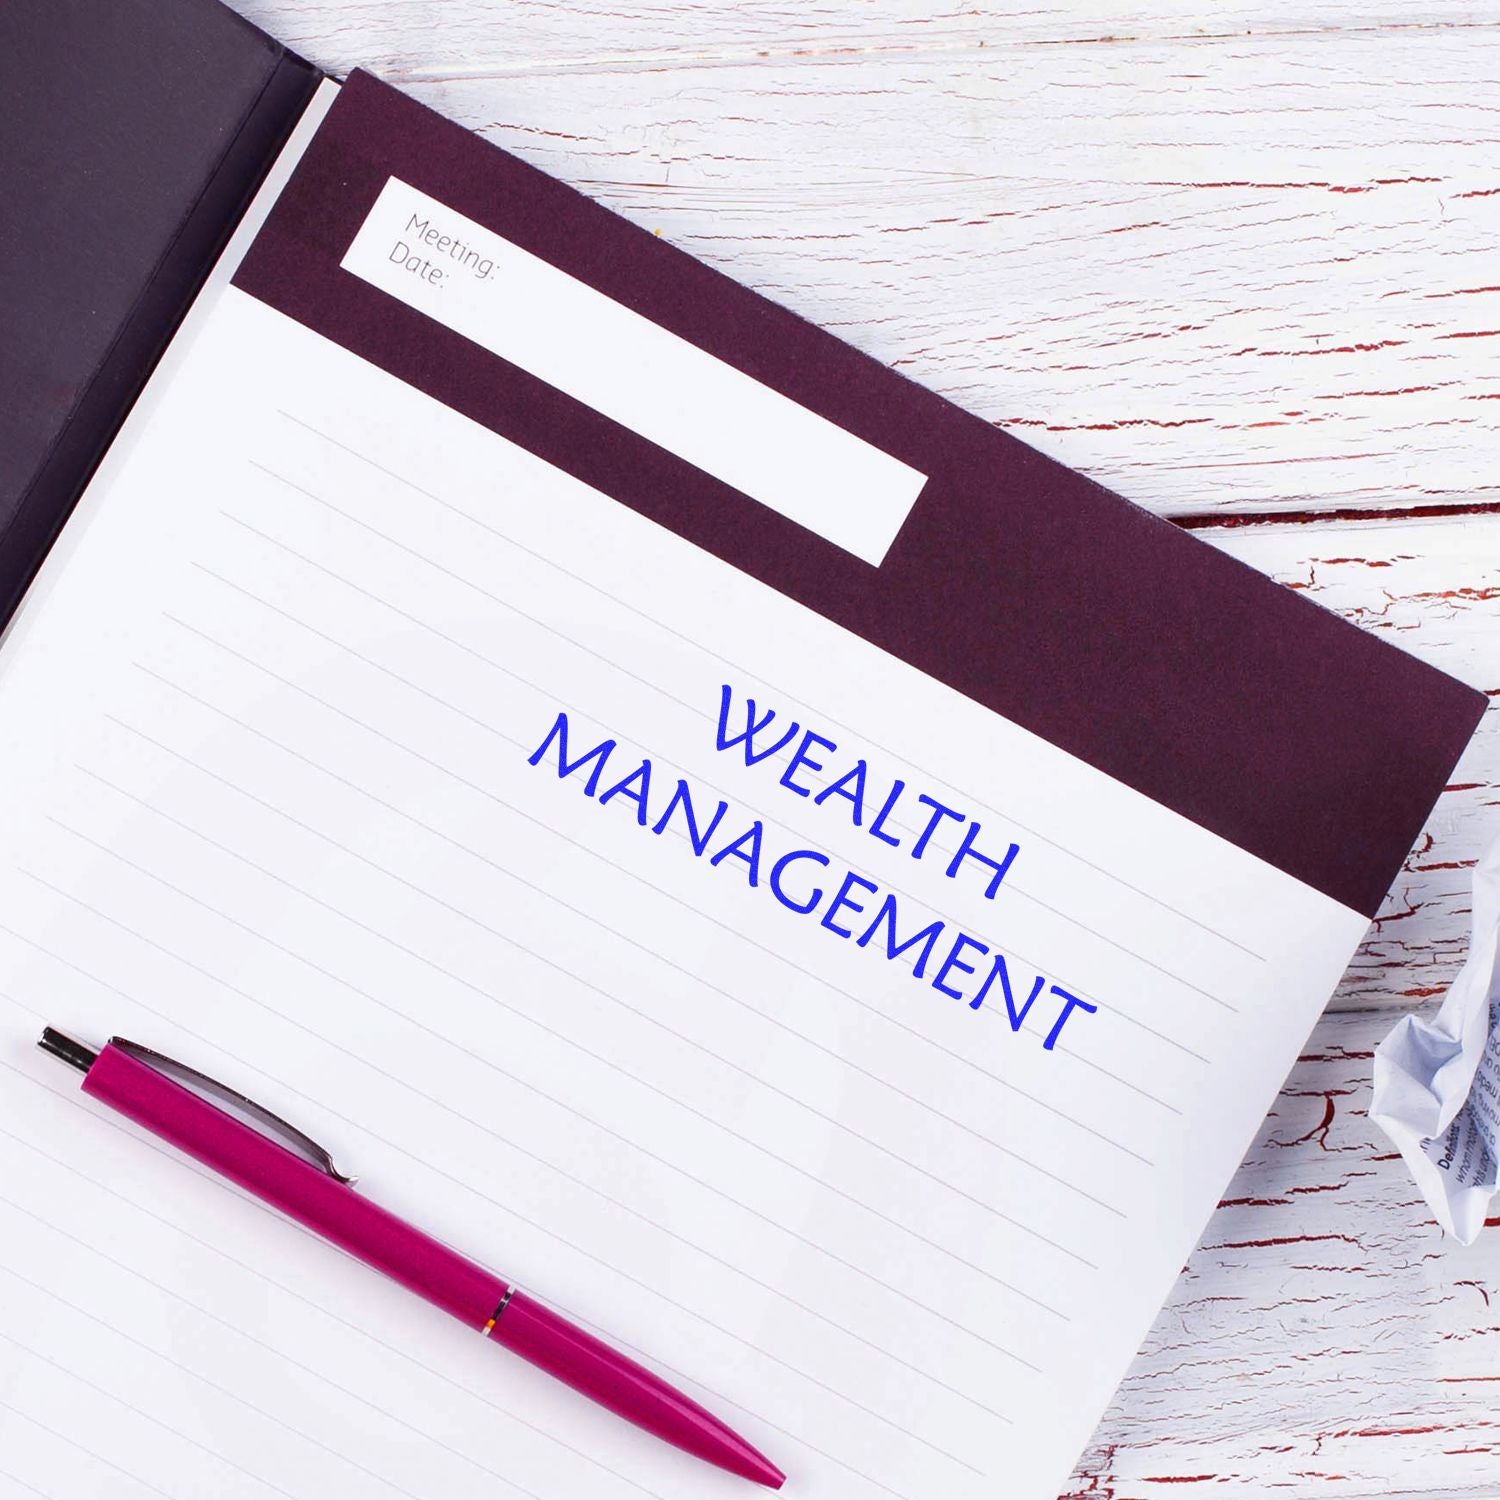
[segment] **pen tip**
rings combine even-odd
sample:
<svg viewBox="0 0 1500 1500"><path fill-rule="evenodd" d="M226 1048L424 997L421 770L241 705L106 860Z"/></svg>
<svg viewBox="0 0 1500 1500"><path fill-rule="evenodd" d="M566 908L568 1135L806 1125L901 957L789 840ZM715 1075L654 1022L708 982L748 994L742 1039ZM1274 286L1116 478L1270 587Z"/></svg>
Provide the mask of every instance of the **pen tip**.
<svg viewBox="0 0 1500 1500"><path fill-rule="evenodd" d="M778 1490L784 1485L786 1476L780 1469L763 1455L746 1444L748 1462L746 1476L769 1489Z"/></svg>
<svg viewBox="0 0 1500 1500"><path fill-rule="evenodd" d="M716 1419L709 1418L714 1440L709 1449L690 1449L736 1475L773 1490L782 1488L786 1475L752 1444Z"/></svg>

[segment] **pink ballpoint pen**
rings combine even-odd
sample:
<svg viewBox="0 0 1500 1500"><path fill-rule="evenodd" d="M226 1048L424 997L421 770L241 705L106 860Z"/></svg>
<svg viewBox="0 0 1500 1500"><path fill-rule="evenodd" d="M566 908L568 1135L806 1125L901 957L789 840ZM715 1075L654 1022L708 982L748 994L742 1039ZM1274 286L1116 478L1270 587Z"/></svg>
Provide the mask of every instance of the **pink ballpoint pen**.
<svg viewBox="0 0 1500 1500"><path fill-rule="evenodd" d="M651 1372L469 1260L357 1193L323 1148L261 1106L203 1074L127 1040L115 1037L98 1053L49 1027L38 1045L84 1073L83 1090L270 1205L613 1412L696 1457L774 1489L783 1485L784 1473L716 1417ZM295 1151L212 1104L177 1078L236 1106L295 1145Z"/></svg>

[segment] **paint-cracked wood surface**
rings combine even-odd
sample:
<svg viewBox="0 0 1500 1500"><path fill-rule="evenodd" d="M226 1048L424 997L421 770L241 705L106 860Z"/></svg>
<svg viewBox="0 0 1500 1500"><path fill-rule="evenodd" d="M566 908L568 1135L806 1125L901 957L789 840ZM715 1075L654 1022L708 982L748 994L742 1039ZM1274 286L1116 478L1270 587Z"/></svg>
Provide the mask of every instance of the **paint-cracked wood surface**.
<svg viewBox="0 0 1500 1500"><path fill-rule="evenodd" d="M1369 629L1500 697L1500 10L1439 0L1157 0L926 5L904 0L239 0L239 8L336 74L361 64L943 393ZM1462 961L1473 861L1500 828L1500 731L1485 722L1075 1475L1071 1494L1127 1500L1215 1493L1348 1497L1500 1497L1500 1224L1468 1251L1443 1244L1400 1163L1367 1119L1371 1050L1401 1008L1436 1002Z"/></svg>

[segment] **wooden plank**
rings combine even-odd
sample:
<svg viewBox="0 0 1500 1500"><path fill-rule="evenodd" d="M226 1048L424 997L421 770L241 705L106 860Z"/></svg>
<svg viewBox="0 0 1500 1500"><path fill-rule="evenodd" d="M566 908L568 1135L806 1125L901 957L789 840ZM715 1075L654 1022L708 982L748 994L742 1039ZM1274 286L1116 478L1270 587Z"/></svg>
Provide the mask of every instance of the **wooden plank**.
<svg viewBox="0 0 1500 1500"><path fill-rule="evenodd" d="M1388 1016L1340 1015L1322 1021L1142 1350L1076 1476L1069 1496L1139 1500L1176 1500L1203 1494L1302 1496L1493 1496L1500 1492L1500 1233L1490 1229L1468 1250L1442 1241L1402 1164L1367 1117L1371 1049L1390 1025Z"/></svg>
<svg viewBox="0 0 1500 1500"><path fill-rule="evenodd" d="M1254 0L1209 7L1196 0L1093 0L1089 3L1026 4L1024 0L994 0L983 5L933 5L926 0L640 0L578 0L568 5L510 0L365 0L236 0L239 9L322 64L341 72L360 65L398 72L404 77L504 75L539 69L573 69L607 62L671 59L705 62L821 56L861 61L870 51L916 52L1059 42L1109 43L1130 40L1370 29L1493 25L1494 12L1479 4L1437 0Z"/></svg>
<svg viewBox="0 0 1500 1500"><path fill-rule="evenodd" d="M1151 43L914 58L869 57L857 68L811 60L780 67L659 68L419 85L418 95L1046 451L1164 514L1461 503L1500 498L1491 458L1500 429L1500 378L1490 357L1500 318L1491 248L1500 234L1500 147L1485 100L1500 64L1500 30Z"/></svg>
<svg viewBox="0 0 1500 1500"><path fill-rule="evenodd" d="M1500 445L1500 285L1491 250L1500 234L1500 145L1490 104L1500 66L1500 28L1345 31L1096 45L1029 44L901 54L880 50L742 61L562 62L496 80L466 76L411 84L421 98L1058 457L1164 514L1457 505L1500 500L1492 456ZM484 67L480 31L513 39L516 57L535 49L539 7L448 6L417 42L406 28L412 8L308 6L305 23L261 0L251 13L305 41L323 62L401 56L405 76ZM679 38L713 35L699 10L674 5L646 13L675 16ZM576 20L614 47L608 20L597 9ZM339 25L341 46L304 30ZM724 9L715 26L756 13ZM999 37L1010 22L984 12Z"/></svg>
<svg viewBox="0 0 1500 1500"><path fill-rule="evenodd" d="M1206 529L1198 534L1268 574L1500 700L1500 515L1403 522L1352 522ZM1486 843L1500 835L1500 712L1491 709L1334 999L1336 1008L1407 1007L1441 994L1461 964L1469 933L1471 870Z"/></svg>

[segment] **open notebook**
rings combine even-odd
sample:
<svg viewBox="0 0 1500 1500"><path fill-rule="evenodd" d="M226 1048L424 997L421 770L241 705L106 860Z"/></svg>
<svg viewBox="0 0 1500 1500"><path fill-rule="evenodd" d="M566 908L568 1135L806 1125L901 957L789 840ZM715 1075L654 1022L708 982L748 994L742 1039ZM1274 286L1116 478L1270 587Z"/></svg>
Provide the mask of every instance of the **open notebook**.
<svg viewBox="0 0 1500 1500"><path fill-rule="evenodd" d="M1058 1492L1476 721L1483 700L932 396L363 74L319 92L30 591L0 658L0 1487L55 1496L711 1497L740 1486L604 1414L96 1110L31 1044L44 1020L96 1042L116 1032L190 1060L307 1128L379 1198L674 1377L788 1471L787 1494L833 1500L1046 1500Z"/></svg>

